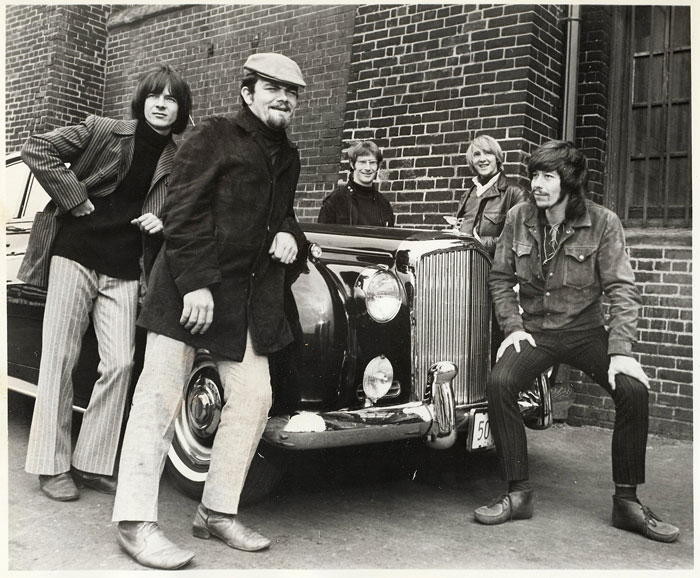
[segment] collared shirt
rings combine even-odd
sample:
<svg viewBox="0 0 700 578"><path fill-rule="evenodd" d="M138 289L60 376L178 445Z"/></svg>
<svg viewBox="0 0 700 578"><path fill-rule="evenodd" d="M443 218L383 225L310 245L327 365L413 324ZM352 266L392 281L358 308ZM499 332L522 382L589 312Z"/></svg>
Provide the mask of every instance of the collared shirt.
<svg viewBox="0 0 700 578"><path fill-rule="evenodd" d="M534 204L528 203L515 206L507 215L503 232L498 242L489 283L499 324L506 335L518 330L531 332L555 330L583 330L607 324L602 311L601 297L604 292L610 301L610 318L607 323L610 335L608 353L630 355L632 345L635 341L639 306L641 301L625 246L624 233L618 217L611 211L587 199L585 213L574 221L566 224L560 235L559 247L544 271L542 264L543 242L538 209ZM512 288L519 283L519 300Z"/></svg>
<svg viewBox="0 0 700 578"><path fill-rule="evenodd" d="M494 186L498 180L500 175L500 171L499 170L489 181L482 185L477 175L472 178L472 181L475 187L475 193L477 198L482 196L484 192Z"/></svg>

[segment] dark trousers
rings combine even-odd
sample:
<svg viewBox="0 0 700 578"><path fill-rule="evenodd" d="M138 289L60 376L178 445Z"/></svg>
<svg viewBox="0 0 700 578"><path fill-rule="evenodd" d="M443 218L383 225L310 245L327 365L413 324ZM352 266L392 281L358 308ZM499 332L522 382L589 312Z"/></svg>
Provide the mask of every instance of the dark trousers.
<svg viewBox="0 0 700 578"><path fill-rule="evenodd" d="M614 401L616 413L612 444L613 481L617 484L640 484L644 482L645 472L645 454L648 429L648 391L642 383L628 376L617 374L615 391L610 389L607 374L609 364L607 331L603 327L591 330L580 331L533 333L536 348L525 341L520 342L521 352L517 353L513 346L509 347L493 369L487 385L488 409L490 423L496 444L501 472L506 481L528 480L527 438L517 403L518 392L532 383L535 377L556 363L565 363L584 372L609 393Z"/></svg>

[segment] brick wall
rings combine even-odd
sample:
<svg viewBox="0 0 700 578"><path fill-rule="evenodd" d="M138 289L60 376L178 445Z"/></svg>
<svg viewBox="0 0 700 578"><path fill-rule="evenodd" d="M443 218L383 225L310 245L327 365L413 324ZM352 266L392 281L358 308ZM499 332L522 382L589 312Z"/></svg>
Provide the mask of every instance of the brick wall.
<svg viewBox="0 0 700 578"><path fill-rule="evenodd" d="M537 144L560 135L566 12L553 5L201 5L175 6L134 4L111 13L108 6L74 5L18 5L6 7L6 130L8 151L16 150L30 133L79 120L90 111L125 118L136 77L145 67L164 60L180 68L193 87L195 121L214 114L230 114L238 108L240 68L249 52L279 50L298 60L309 85L303 92L290 135L300 146L303 167L297 202L300 220L315 220L321 200L347 174L340 153L354 139L374 138L386 153L380 188L394 204L399 226L442 227L442 215L453 213L471 175L463 160L469 141L482 132L498 138L506 152L506 172L525 181L525 161ZM681 437L692 436L692 380L691 237L689 231L626 231L643 302L637 355L651 379L651 431ZM589 156L594 200L602 201L606 186L611 28L610 6L583 6L577 105L577 143ZM575 401L569 412L569 422L612 426L613 415L610 398L574 373Z"/></svg>
<svg viewBox="0 0 700 578"><path fill-rule="evenodd" d="M607 156L606 144L607 140L610 75L611 40L613 19L611 6L598 5L582 6L578 76L576 131L576 145L584 151L588 159L589 181L592 201L603 203L606 180L605 167Z"/></svg>
<svg viewBox="0 0 700 578"><path fill-rule="evenodd" d="M522 177L526 173L523 162L533 147L559 133L563 55L563 28L557 17L561 12L556 6L408 5L368 5L357 8L350 74L349 91L343 134L344 145L359 139L373 139L383 150L386 158L378 186L394 206L398 226L443 227L443 215L453 214L472 174L465 164L466 150L472 138L485 132L498 139L506 154L506 173Z"/></svg>
<svg viewBox="0 0 700 578"><path fill-rule="evenodd" d="M692 439L693 370L692 327L692 256L690 232L651 231L633 230L626 233L637 284L642 295L639 324L638 341L633 350L650 380L650 432ZM579 373L572 375L576 399L569 411L568 421L573 424L591 424L612 427L614 420L614 411L611 398Z"/></svg>
<svg viewBox="0 0 700 578"><path fill-rule="evenodd" d="M692 236L689 230L658 229L626 230L626 236L637 284L642 295L638 339L634 352L650 379L650 431L683 438L692 438L692 367L693 363L692 336ZM613 19L611 6L589 6L582 7L581 35L576 136L578 146L584 149L589 160L590 182L593 200L603 204L605 199L614 199L606 173L606 163L611 152L607 150L608 141L610 64ZM571 378L576 397L567 420L573 424L592 424L613 427L614 419L612 400L600 388L578 372L572 372Z"/></svg>
<svg viewBox="0 0 700 578"><path fill-rule="evenodd" d="M301 220L316 219L315 203L333 189L337 181L341 155L341 138L355 7L348 5L291 6L273 5L191 5L187 7L133 7L115 14L110 21L109 54L105 111L107 115L122 116L127 113L129 96L139 72L152 64L165 61L181 69L193 92L195 123L211 115L228 115L238 110L241 70L247 56L254 52L281 52L298 61L308 87L300 92L299 105L289 133L300 149L302 169L297 196L297 213Z"/></svg>
<svg viewBox="0 0 700 578"><path fill-rule="evenodd" d="M11 5L6 8L6 152L18 150L29 135L79 121L88 114L101 114L103 103L106 29L105 22L110 10L110 6L72 5L41 5L23 6Z"/></svg>

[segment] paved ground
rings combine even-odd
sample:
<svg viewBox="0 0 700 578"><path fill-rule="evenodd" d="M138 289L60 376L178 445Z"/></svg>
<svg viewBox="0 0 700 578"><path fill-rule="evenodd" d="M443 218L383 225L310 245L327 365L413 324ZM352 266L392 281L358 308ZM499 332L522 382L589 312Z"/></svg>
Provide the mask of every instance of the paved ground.
<svg viewBox="0 0 700 578"><path fill-rule="evenodd" d="M648 452L647 482L639 495L661 518L677 524L683 531L676 544L654 543L634 534L614 529L610 524L611 494L609 455L611 432L604 429L558 425L547 431L529 433L532 481L538 495L534 519L487 527L474 523L471 512L499 491L493 453L462 459L457 452L408 454L395 447L318 453L298 458L283 487L268 500L245 509L241 519L274 540L270 551L253 554L234 551L217 541L202 541L191 537L190 528L196 502L177 493L167 479L161 485L160 520L169 538L198 553L190 569L297 569L326 577L332 569L346 570L369 569L365 574L376 576L376 569L415 569L426 575L445 575L444 569L582 569L629 570L635 578L643 570L665 570L656 575L682 574L693 568L692 443L650 436ZM103 570L142 570L118 549L111 520L112 497L85 490L79 501L71 503L51 502L39 492L37 478L22 471L30 416L29 407L11 398L8 429L9 539L9 570L32 570L42 575L49 570L65 570L71 576L81 569L90 577Z"/></svg>

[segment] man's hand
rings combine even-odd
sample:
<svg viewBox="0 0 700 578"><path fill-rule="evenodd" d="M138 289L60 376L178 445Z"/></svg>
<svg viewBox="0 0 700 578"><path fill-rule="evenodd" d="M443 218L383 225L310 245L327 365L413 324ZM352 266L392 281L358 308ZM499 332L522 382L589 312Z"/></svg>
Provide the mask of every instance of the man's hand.
<svg viewBox="0 0 700 578"><path fill-rule="evenodd" d="M277 260L285 264L293 263L296 258L298 250L296 241L293 235L287 232L278 232L275 236L271 245L269 252L273 259Z"/></svg>
<svg viewBox="0 0 700 578"><path fill-rule="evenodd" d="M528 341L533 347L537 347L535 341L532 335L524 331L517 330L508 335L501 344L497 352L496 361L498 361L504 353L508 347L512 345L517 353L521 352L520 343L522 341Z"/></svg>
<svg viewBox="0 0 700 578"><path fill-rule="evenodd" d="M139 227L142 232L152 235L161 232L163 229L163 223L158 217L151 213L146 213L132 220L130 223Z"/></svg>
<svg viewBox="0 0 700 578"><path fill-rule="evenodd" d="M95 208L92 202L88 198L80 204L70 210L71 215L75 217L80 217L85 216L93 212Z"/></svg>
<svg viewBox="0 0 700 578"><path fill-rule="evenodd" d="M183 298L183 308L180 323L182 325L193 334L202 334L206 332L213 321L214 305L213 297L209 288L204 287L185 294Z"/></svg>
<svg viewBox="0 0 700 578"><path fill-rule="evenodd" d="M612 355L610 358L610 363L608 371L608 379L611 389L615 390L616 386L615 379L616 375L621 374L627 375L641 382L648 389L650 388L649 381L640 364L635 358L623 355Z"/></svg>

